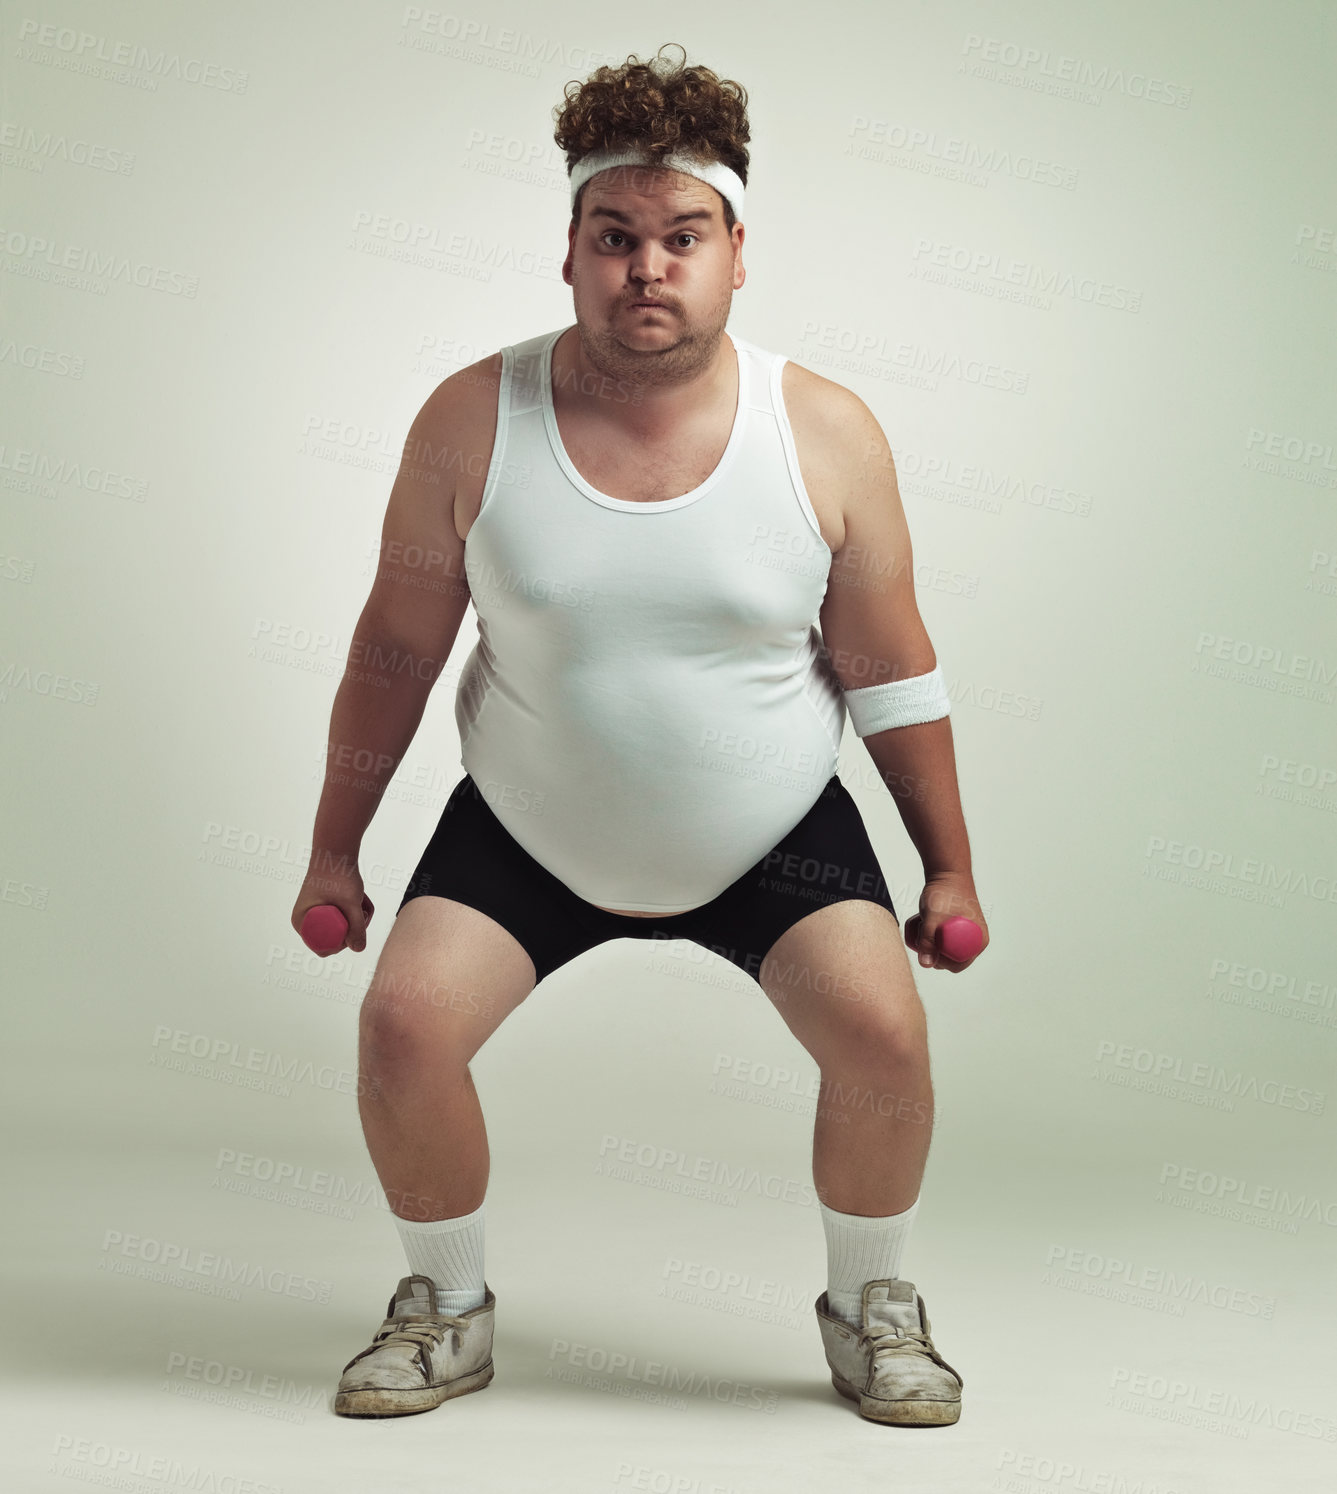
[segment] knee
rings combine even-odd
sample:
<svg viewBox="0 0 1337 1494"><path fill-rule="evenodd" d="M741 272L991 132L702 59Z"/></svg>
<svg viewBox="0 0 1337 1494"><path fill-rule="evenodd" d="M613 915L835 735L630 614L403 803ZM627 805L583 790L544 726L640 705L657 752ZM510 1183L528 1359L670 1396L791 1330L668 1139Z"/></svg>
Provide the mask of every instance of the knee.
<svg viewBox="0 0 1337 1494"><path fill-rule="evenodd" d="M403 1069L428 1062L437 1070L450 1059L450 1045L424 983L384 976L378 971L363 1001L359 1019L359 1045L363 1068L381 1071Z"/></svg>
<svg viewBox="0 0 1337 1494"><path fill-rule="evenodd" d="M837 1045L836 1064L845 1069L870 1073L927 1071L929 1060L926 1023L921 1009L898 1014L880 1013L875 1020L856 1023Z"/></svg>
<svg viewBox="0 0 1337 1494"><path fill-rule="evenodd" d="M359 1026L359 1051L363 1069L380 1071L390 1068L399 1068L419 1050L420 1024L401 1002L375 997L370 991L362 1004Z"/></svg>

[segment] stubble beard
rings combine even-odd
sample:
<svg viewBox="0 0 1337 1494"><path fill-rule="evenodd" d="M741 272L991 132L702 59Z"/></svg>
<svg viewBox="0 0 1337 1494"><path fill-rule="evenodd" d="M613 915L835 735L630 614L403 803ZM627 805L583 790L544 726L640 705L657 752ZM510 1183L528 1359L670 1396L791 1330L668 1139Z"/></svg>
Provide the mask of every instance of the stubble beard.
<svg viewBox="0 0 1337 1494"><path fill-rule="evenodd" d="M613 328L635 314L618 309L613 312L610 323L601 326L577 319L576 328L583 356L601 375L635 387L659 387L686 382L702 374L716 357L728 318L731 298L726 296L706 322L688 326L680 312L674 308L655 314L658 325L668 318L679 335L676 342L659 349L638 349L627 347Z"/></svg>

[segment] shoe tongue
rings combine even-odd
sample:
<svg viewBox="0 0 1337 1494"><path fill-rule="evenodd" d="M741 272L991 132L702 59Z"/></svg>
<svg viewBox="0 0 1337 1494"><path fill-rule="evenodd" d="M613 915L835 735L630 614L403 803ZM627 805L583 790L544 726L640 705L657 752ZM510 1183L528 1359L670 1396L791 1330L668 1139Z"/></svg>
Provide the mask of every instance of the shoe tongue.
<svg viewBox="0 0 1337 1494"><path fill-rule="evenodd" d="M436 1309L433 1301L431 1283L421 1277L412 1276L401 1279L394 1297L390 1316L395 1317L410 1315L425 1315L433 1313Z"/></svg>
<svg viewBox="0 0 1337 1494"><path fill-rule="evenodd" d="M921 1332L922 1326L915 1288L911 1282L894 1280L876 1285L868 1291L866 1301L867 1323L870 1328L894 1328L902 1331Z"/></svg>

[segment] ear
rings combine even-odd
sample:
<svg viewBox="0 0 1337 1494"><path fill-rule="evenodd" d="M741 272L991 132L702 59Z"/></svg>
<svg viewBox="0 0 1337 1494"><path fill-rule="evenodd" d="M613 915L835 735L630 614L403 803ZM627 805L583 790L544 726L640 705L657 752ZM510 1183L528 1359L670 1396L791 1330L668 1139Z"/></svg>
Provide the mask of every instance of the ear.
<svg viewBox="0 0 1337 1494"><path fill-rule="evenodd" d="M731 239L733 248L734 264L733 290L741 289L745 282L746 274L741 255L745 233L744 224L740 221L736 221L731 232Z"/></svg>
<svg viewBox="0 0 1337 1494"><path fill-rule="evenodd" d="M565 283L569 285L573 284L572 275L572 267L576 226L573 219L568 225L568 251L562 267L562 277Z"/></svg>

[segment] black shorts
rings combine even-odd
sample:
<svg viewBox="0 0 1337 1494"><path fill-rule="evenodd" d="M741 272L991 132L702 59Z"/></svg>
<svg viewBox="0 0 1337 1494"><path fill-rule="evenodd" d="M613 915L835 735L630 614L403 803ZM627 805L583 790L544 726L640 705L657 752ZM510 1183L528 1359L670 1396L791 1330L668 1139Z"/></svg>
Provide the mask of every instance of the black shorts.
<svg viewBox="0 0 1337 1494"><path fill-rule="evenodd" d="M487 914L512 934L532 959L538 981L590 948L614 938L689 939L726 958L756 978L773 943L797 921L818 907L855 898L876 902L898 917L856 803L835 774L806 815L776 846L712 900L687 912L641 917L609 913L582 899L522 848L500 822L468 773L451 793L396 912L418 895L447 897Z"/></svg>

